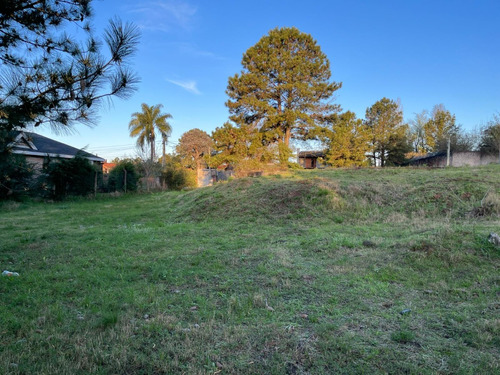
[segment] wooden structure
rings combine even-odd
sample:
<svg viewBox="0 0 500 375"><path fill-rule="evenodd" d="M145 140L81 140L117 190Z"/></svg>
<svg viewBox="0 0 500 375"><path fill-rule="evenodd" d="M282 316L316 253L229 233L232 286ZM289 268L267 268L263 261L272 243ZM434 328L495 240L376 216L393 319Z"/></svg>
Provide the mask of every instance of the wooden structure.
<svg viewBox="0 0 500 375"><path fill-rule="evenodd" d="M325 166L317 160L320 158L324 158L325 156L325 152L323 151L299 151L298 154L298 164L304 168L306 169L310 169L321 168Z"/></svg>

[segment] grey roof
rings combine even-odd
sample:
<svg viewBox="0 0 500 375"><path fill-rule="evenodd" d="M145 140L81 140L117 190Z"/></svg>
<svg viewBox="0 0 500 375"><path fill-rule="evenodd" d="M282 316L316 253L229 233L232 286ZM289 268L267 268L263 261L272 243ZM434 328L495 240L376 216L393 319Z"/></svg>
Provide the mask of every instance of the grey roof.
<svg viewBox="0 0 500 375"><path fill-rule="evenodd" d="M35 133L24 131L18 131L15 135L15 140L12 145L12 153L43 157L48 156L66 158L73 158L78 154L90 160L104 163L106 160L97 156L76 148Z"/></svg>
<svg viewBox="0 0 500 375"><path fill-rule="evenodd" d="M325 152L323 151L316 151L313 150L309 151L300 151L298 156L300 157L298 158L312 158L325 157Z"/></svg>
<svg viewBox="0 0 500 375"><path fill-rule="evenodd" d="M437 157L447 156L446 155L446 151L437 151L439 152L430 153L420 156L414 157L409 160L410 163L413 162L431 159Z"/></svg>

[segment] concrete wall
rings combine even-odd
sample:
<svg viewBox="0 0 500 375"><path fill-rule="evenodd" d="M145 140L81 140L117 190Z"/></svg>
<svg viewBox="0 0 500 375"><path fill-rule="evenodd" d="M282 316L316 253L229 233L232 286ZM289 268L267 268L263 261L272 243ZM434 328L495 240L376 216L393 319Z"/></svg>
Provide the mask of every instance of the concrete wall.
<svg viewBox="0 0 500 375"><path fill-rule="evenodd" d="M229 170L228 171L211 169L201 169L198 174L198 184L200 187L211 186L215 183L221 181L227 181L230 177L234 176L234 172Z"/></svg>
<svg viewBox="0 0 500 375"><path fill-rule="evenodd" d="M493 163L497 163L499 158L495 155L486 154L482 154L478 152L461 152L459 153L452 153L451 160L450 164L455 167L466 166L474 166L487 165Z"/></svg>
<svg viewBox="0 0 500 375"><path fill-rule="evenodd" d="M483 154L479 152L457 152L451 154L450 161L450 166L454 167L469 166L476 166L487 165L493 163L498 163L498 156L489 154ZM410 163L410 165L424 165L432 167L447 167L447 158L445 154L444 156L440 156L432 157L425 159L419 160L414 163Z"/></svg>

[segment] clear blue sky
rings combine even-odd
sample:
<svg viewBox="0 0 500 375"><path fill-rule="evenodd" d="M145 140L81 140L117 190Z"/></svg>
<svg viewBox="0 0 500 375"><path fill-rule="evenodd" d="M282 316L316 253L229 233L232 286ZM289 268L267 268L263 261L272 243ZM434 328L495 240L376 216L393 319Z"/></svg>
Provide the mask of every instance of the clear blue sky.
<svg viewBox="0 0 500 375"><path fill-rule="evenodd" d="M228 77L241 71L241 55L272 28L293 26L313 36L330 60L333 80L342 82L343 86L336 94L336 103L364 118L366 108L383 97L400 100L407 121L416 113L440 103L457 116L457 121L466 129L472 129L487 122L500 108L500 0L346 1L303 1L157 0L147 1L125 0L98 0L93 2L95 12L94 25L101 31L109 19L116 15L123 20L135 22L142 30L141 44L133 61L135 69L141 78L139 89L127 102L115 99L112 106L102 111L98 125L91 129L78 124L73 135L55 135L48 129L37 130L43 134L107 158L135 156L135 140L129 137L128 124L132 113L140 110L141 103L164 105L164 111L172 114L172 147L185 131L196 128L211 132L227 120L228 114L224 104L227 99L225 92Z"/></svg>

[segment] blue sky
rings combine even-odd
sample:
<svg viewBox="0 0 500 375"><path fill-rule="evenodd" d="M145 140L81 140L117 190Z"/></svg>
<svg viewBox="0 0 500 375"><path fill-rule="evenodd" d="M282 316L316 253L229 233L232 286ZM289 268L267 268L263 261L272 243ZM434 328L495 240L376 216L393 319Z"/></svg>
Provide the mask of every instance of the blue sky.
<svg viewBox="0 0 500 375"><path fill-rule="evenodd" d="M141 79L138 91L127 101L115 99L112 105L103 109L98 124L93 129L78 124L71 135L55 135L49 128L37 129L40 133L76 147L83 148L109 159L136 155L135 139L129 137L128 126L132 113L140 110L141 103L164 105L164 111L173 115L170 147L174 147L182 133L197 127L210 133L228 119L225 91L228 77L240 72L242 54L272 28L293 26L313 36L330 60L333 80L343 82L343 87L336 92L336 103L363 118L367 107L384 97L400 101L404 111L405 119L410 120L416 113L441 103L456 116L458 122L466 129L472 129L485 123L500 110L500 0L400 1L305 1L153 0L149 1L123 0L98 0L93 2L95 14L93 24L102 32L108 20L116 15L125 21L132 21L142 29L141 43L133 61L133 67Z"/></svg>

